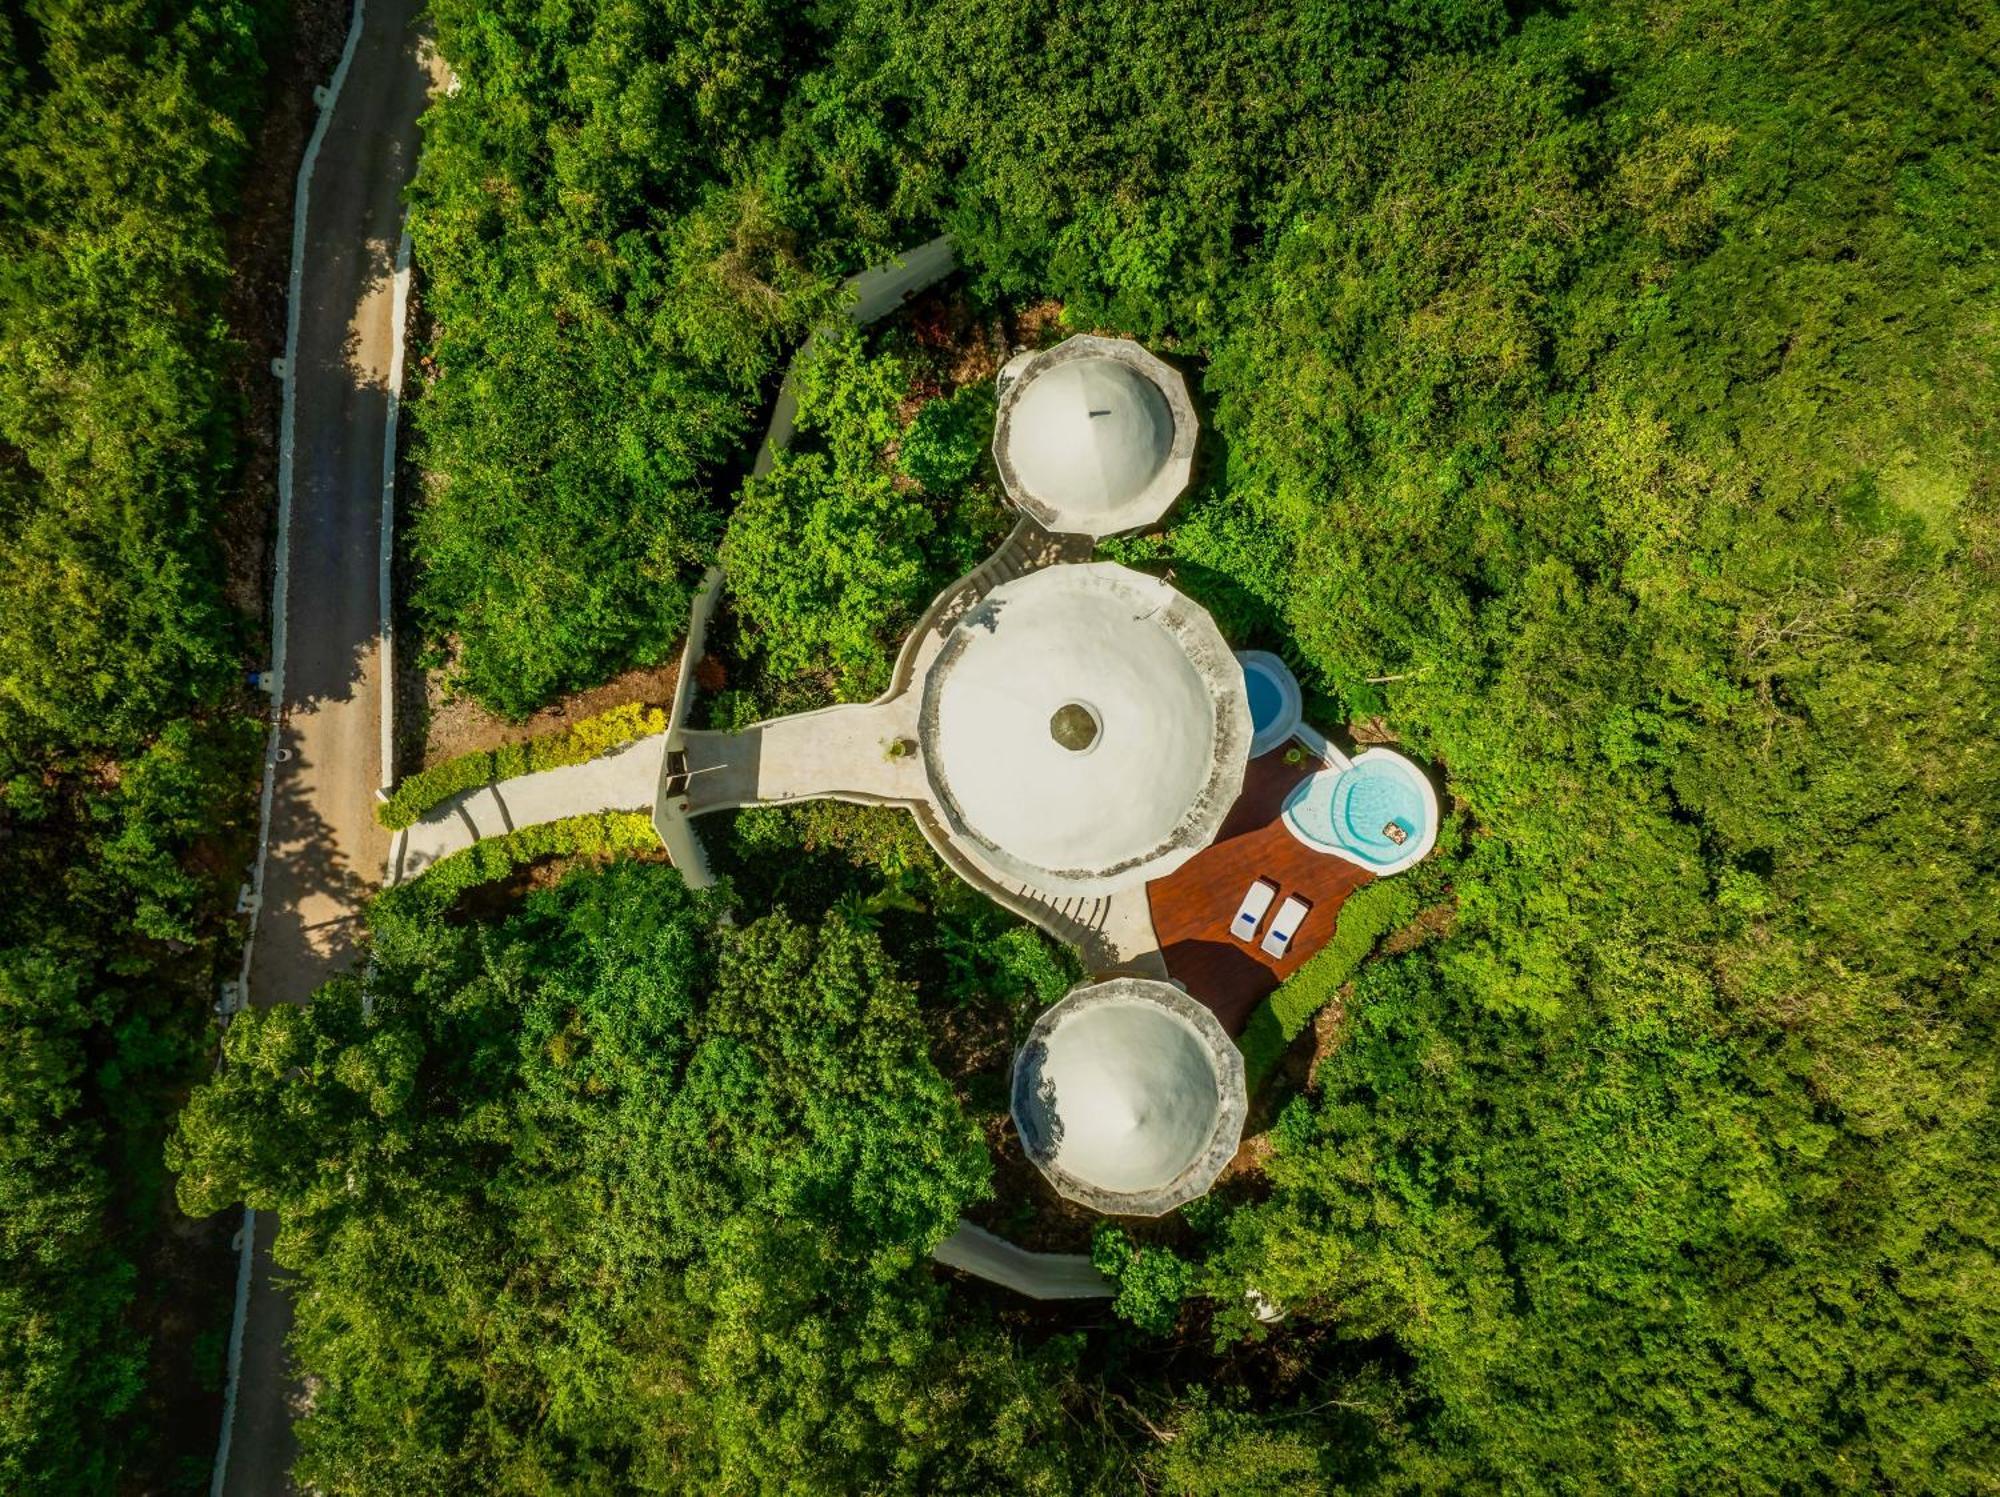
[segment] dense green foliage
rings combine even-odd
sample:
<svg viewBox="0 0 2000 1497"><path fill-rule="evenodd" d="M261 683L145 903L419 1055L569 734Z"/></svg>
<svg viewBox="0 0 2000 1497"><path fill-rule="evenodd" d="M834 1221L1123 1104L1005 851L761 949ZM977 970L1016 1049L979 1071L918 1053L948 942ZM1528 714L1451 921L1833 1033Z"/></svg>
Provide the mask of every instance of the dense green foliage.
<svg viewBox="0 0 2000 1497"><path fill-rule="evenodd" d="M1196 1291L1200 1281L1199 1267L1167 1247L1134 1245L1121 1229L1102 1224L1094 1234L1091 1249L1092 1264L1116 1284L1117 1292L1112 1305L1117 1314L1154 1335L1167 1335L1173 1330L1185 1300Z"/></svg>
<svg viewBox="0 0 2000 1497"><path fill-rule="evenodd" d="M450 929L378 914L373 982L338 981L307 1007L256 1010L230 1028L227 1068L193 1099L173 1148L186 1207L203 1213L242 1198L282 1219L275 1255L304 1275L296 1349L321 1388L302 1430L302 1477L329 1493L939 1489L939 1470L957 1487L1063 1491L1061 1446L1039 1451L1032 1436L1063 1417L994 1331L943 1326L945 1292L921 1261L964 1204L988 1188L985 1148L930 1060L913 1000L876 939L837 916L813 927L773 914L729 930L665 867L626 864L570 879L497 926Z"/></svg>
<svg viewBox="0 0 2000 1497"><path fill-rule="evenodd" d="M852 695L884 677L882 642L936 584L971 564L962 521L942 536L908 487L947 500L976 474L990 395L979 389L918 420L901 469L884 448L896 434L897 358L865 359L847 337L830 336L802 399L802 428L826 438L845 417L868 415L850 447L816 442L749 487L735 521L723 501L747 468L773 378L790 344L837 306L839 277L915 240L921 220L909 211L893 124L904 109L855 76L839 6L591 4L554 10L525 0L453 0L433 6L439 46L460 84L429 113L411 223L433 337L434 379L414 408L426 481L409 542L419 571L414 605L457 685L487 705L520 716L559 692L668 655L696 579L728 528L731 571L753 630L791 607L797 624L762 637L778 682L805 674Z"/></svg>
<svg viewBox="0 0 2000 1497"><path fill-rule="evenodd" d="M717 871L729 880L745 906L758 909L783 908L805 917L838 908L849 921L879 933L899 964L928 997L958 1006L999 1004L1024 1020L1062 995L1082 975L1074 953L1006 914L947 869L924 840L911 817L899 810L827 801L746 810L731 818L704 819L701 827Z"/></svg>
<svg viewBox="0 0 2000 1497"><path fill-rule="evenodd" d="M669 647L694 569L722 550L735 564L735 653L763 673L716 704L723 720L874 684L977 487L976 400L896 376L908 349L841 338L806 367L802 445L729 511L775 363L842 275L885 246L952 229L977 299L1060 299L1068 326L1143 334L1190 369L1207 426L1200 482L1163 536L1120 548L1210 602L1233 636L1284 648L1331 727L1378 717L1445 779L1459 827L1422 877L1455 918L1358 966L1369 901L1326 967L1355 982L1340 1044L1272 1128L1262 1181L1104 1247L1129 1321L1043 1341L916 1261L985 1180L971 1114L998 1115L994 1066L969 1058L960 1099L926 1052L1005 1057L1010 1025L1066 975L1046 947L957 890L904 821L843 806L744 813L712 833L745 924L730 930L659 868L580 877L495 924L380 909L372 1011L352 986L232 1034L230 1068L189 1111L179 1149L191 1209L248 1198L286 1212L284 1252L314 1283L299 1348L328 1389L307 1431L307 1474L332 1491L407 1487L1091 1491L1539 1490L1982 1490L1995 1467L2000 1135L1992 1105L2000 930L2000 424L1995 421L1995 17L1987 10L1815 0L1365 7L852 0L807 9L452 3L436 17L463 88L435 110L417 220L442 373L422 401L421 610L470 691L511 711Z"/></svg>
<svg viewBox="0 0 2000 1497"><path fill-rule="evenodd" d="M922 544L935 522L917 497L899 488L886 451L902 430L896 410L908 384L906 371L894 357L868 358L858 330L846 325L815 337L811 351L794 365L800 433L768 473L747 482L720 550L725 579L748 638L770 673L786 678L824 672L841 698L866 700L887 687L894 649L929 597Z"/></svg>
<svg viewBox="0 0 2000 1497"><path fill-rule="evenodd" d="M442 0L431 8L439 45L459 84L429 111L411 222L441 375L415 407L420 459L430 473L411 539L421 572L414 603L434 635L455 644L454 672L466 690L496 709L523 715L556 692L668 654L685 618L692 581L722 533L707 484L741 455L759 389L781 346L830 295L830 281L809 271L782 209L792 190L767 138L810 47L784 4L654 6L622 3L553 9L530 0Z"/></svg>
<svg viewBox="0 0 2000 1497"><path fill-rule="evenodd" d="M198 1062L215 985L235 936L220 914L236 880L227 865L242 850L259 730L232 693L241 652L221 587L213 528L235 474L234 403L224 378L231 349L219 314L226 266L220 222L245 161L244 121L260 103L261 41L277 8L257 0L40 0L0 12L0 1490L107 1492L122 1472L134 1490L191 1475L171 1468L175 1450L208 1449L210 1434L161 1426L161 1403L196 1384L186 1344L150 1345L165 1290L160 1260L178 1237L158 1153L167 1118Z"/></svg>
<svg viewBox="0 0 2000 1497"><path fill-rule="evenodd" d="M1237 1214L1212 1276L1220 1305L1250 1285L1353 1338L1395 1337L1437 1405L1399 1447L1468 1481L1662 1488L1795 1483L1966 1490L1993 1461L1995 1122L1985 1076L1994 1058L1996 613L1993 261L1992 42L1964 12L1831 6L1588 13L1453 30L1494 45L1422 60L1423 34L1318 67L1280 66L1267 49L1307 40L1209 7L1182 30L1050 29L1019 87L945 97L930 136L962 148L995 227L974 242L1005 284L1054 289L1079 315L1200 344L1226 464L1169 542L1181 576L1221 575L1260 599L1318 679L1446 765L1480 829L1453 867L1458 929L1363 981L1349 1042L1278 1131L1274 1198ZM1046 117L1029 100L1082 76L1131 82L1089 110L1112 128L1015 142L993 122ZM1187 108L1176 77L1232 89L1283 76L1296 92L1255 90L1227 111ZM1208 246L1250 222L1266 250L1246 272ZM967 46L966 20L901 15L916 37ZM1147 59L1128 71L1091 66L1102 46ZM1267 98L1290 138L1281 149L1257 128ZM1157 193L1132 178L1169 163Z"/></svg>
<svg viewBox="0 0 2000 1497"><path fill-rule="evenodd" d="M214 698L235 670L229 620L217 594L212 537L216 483L230 471L235 438L220 376L227 340L215 312L226 267L217 219L243 162L241 119L258 99L260 6L250 3L39 5L7 28L0 63L0 330L7 356L0 364L0 535L0 772L14 774L46 752L85 749L124 754L144 743L167 717Z"/></svg>
<svg viewBox="0 0 2000 1497"><path fill-rule="evenodd" d="M1341 907L1335 932L1327 944L1301 964L1254 1012L1238 1042L1244 1052L1248 1084L1254 1092L1287 1045L1294 1040L1370 956L1383 935L1418 912L1421 885L1435 875L1437 863L1408 876L1375 881L1352 894Z"/></svg>
<svg viewBox="0 0 2000 1497"><path fill-rule="evenodd" d="M397 830L414 824L424 813L463 792L526 774L583 763L633 740L665 731L665 711L634 703L617 707L554 731L487 750L472 750L404 777L378 806L377 815L383 826Z"/></svg>
<svg viewBox="0 0 2000 1497"><path fill-rule="evenodd" d="M979 479L980 459L990 435L993 401L990 388L975 384L944 394L938 352L906 337L873 353L859 329L843 324L819 332L792 368L798 407L797 434L766 474L746 481L718 553L737 630L735 650L751 667L716 710L725 721L876 696L889 685L895 655L927 603L986 554L1003 528L1001 506Z"/></svg>

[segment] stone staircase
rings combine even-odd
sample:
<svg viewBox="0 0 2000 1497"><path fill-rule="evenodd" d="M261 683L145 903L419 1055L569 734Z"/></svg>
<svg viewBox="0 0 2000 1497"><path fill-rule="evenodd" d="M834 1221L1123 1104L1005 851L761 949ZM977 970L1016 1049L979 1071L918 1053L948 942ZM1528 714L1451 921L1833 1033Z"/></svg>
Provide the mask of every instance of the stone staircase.
<svg viewBox="0 0 2000 1497"><path fill-rule="evenodd" d="M937 597L904 642L885 699L900 694L909 687L919 668L955 625L990 592L1024 575L1058 563L1089 561L1095 550L1090 536L1055 535L1024 516L990 556Z"/></svg>
<svg viewBox="0 0 2000 1497"><path fill-rule="evenodd" d="M1106 970L1118 964L1102 934L1113 901L1108 897L1077 896L1058 900L1017 881L999 877L972 861L950 838L931 807L919 804L910 807L927 842L954 873L1005 909L1082 951L1088 971Z"/></svg>

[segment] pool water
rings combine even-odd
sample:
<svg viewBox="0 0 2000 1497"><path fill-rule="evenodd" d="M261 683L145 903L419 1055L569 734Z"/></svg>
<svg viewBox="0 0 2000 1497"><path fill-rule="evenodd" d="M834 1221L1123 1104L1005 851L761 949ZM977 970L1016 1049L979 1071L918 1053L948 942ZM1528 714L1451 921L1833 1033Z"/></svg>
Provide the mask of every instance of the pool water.
<svg viewBox="0 0 2000 1497"><path fill-rule="evenodd" d="M1392 760L1370 759L1359 762L1340 776L1332 792L1330 809L1337 838L1348 847L1383 862L1392 861L1413 845L1423 829L1427 807L1410 774ZM1400 843L1387 831L1392 824L1403 833Z"/></svg>
<svg viewBox="0 0 2000 1497"><path fill-rule="evenodd" d="M1358 758L1346 769L1326 769L1301 782L1288 797L1282 815L1292 831L1310 845L1339 852L1366 866L1385 869L1405 865L1427 849L1433 832L1434 800L1417 769L1399 756L1376 750ZM1391 825L1403 832L1400 843L1388 832Z"/></svg>
<svg viewBox="0 0 2000 1497"><path fill-rule="evenodd" d="M1254 732L1261 734L1276 722L1285 705L1283 696L1276 682L1264 670L1248 669L1245 673L1246 688Z"/></svg>
<svg viewBox="0 0 2000 1497"><path fill-rule="evenodd" d="M1299 726L1302 706L1301 694L1296 680L1280 658L1268 652L1251 650L1239 652L1252 728L1251 756L1255 757L1272 751L1284 744Z"/></svg>

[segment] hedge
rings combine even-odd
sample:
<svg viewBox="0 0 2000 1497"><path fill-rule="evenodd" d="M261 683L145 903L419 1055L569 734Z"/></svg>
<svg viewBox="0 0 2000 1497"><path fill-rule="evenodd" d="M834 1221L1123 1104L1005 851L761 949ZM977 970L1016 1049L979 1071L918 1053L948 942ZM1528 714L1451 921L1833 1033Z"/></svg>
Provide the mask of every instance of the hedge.
<svg viewBox="0 0 2000 1497"><path fill-rule="evenodd" d="M1359 889L1341 906L1333 938L1302 965L1254 1011L1238 1042L1244 1055L1247 1085L1254 1091L1276 1064L1287 1045L1300 1033L1342 984L1348 981L1384 935L1416 914L1420 903L1416 886L1404 880L1378 880Z"/></svg>
<svg viewBox="0 0 2000 1497"><path fill-rule="evenodd" d="M555 855L606 857L659 847L647 812L600 812L526 827L482 841L438 861L411 880L384 889L373 902L378 909L394 914L441 914L470 888L499 880L524 864Z"/></svg>
<svg viewBox="0 0 2000 1497"><path fill-rule="evenodd" d="M666 731L666 712L629 703L578 722L568 728L520 742L461 755L405 778L377 808L378 820L394 831L414 824L425 812L461 793L524 774L583 763L623 743Z"/></svg>

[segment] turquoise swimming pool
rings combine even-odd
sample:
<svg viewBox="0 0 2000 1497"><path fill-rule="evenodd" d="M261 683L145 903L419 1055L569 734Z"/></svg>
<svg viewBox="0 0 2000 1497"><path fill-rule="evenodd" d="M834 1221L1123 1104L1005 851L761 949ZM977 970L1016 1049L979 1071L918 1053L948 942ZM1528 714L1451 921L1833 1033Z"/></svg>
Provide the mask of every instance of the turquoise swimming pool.
<svg viewBox="0 0 2000 1497"><path fill-rule="evenodd" d="M1365 852L1383 863L1396 860L1424 828L1427 819L1425 801L1414 782L1415 774L1395 760L1377 758L1360 761L1336 780L1330 804L1337 837L1349 848Z"/></svg>
<svg viewBox="0 0 2000 1497"><path fill-rule="evenodd" d="M1400 756L1385 750L1371 748L1346 767L1323 770L1300 783L1287 799L1282 815L1287 826L1300 840L1379 871L1393 871L1417 861L1434 844L1437 812L1434 792L1415 766Z"/></svg>
<svg viewBox="0 0 2000 1497"><path fill-rule="evenodd" d="M1298 727L1301 719L1302 697L1296 680L1280 658L1268 652L1252 650L1237 652L1243 670L1247 702L1251 713L1253 736L1250 753L1254 757L1270 752L1287 741Z"/></svg>

